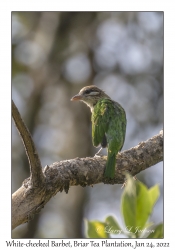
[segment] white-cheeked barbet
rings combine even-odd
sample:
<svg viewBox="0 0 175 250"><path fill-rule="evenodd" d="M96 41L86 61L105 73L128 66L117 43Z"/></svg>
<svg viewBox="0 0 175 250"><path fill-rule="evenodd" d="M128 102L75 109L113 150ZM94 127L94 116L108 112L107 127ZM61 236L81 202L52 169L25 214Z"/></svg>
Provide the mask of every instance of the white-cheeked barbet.
<svg viewBox="0 0 175 250"><path fill-rule="evenodd" d="M101 144L102 149L107 147L108 154L104 176L108 178L114 178L115 174L116 158L117 154L122 148L125 140L126 122L127 124L125 111L119 103L112 100L105 92L93 85L87 86L80 90L79 94L76 95L70 100L75 101L77 100L85 102L90 108L92 113L91 119L92 123L92 141L94 146L97 147Z"/></svg>

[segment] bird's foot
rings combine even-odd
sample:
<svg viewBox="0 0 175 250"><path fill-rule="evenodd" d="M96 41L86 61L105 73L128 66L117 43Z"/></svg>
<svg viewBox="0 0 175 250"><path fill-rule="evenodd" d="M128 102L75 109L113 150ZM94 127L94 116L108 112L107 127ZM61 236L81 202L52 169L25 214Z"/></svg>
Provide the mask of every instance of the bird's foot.
<svg viewBox="0 0 175 250"><path fill-rule="evenodd" d="M97 153L93 156L96 157L102 157L104 155L102 154L97 154Z"/></svg>
<svg viewBox="0 0 175 250"><path fill-rule="evenodd" d="M93 156L96 157L103 157L103 154L97 154L97 153Z"/></svg>
<svg viewBox="0 0 175 250"><path fill-rule="evenodd" d="M121 188L122 190L124 186L125 188L127 181L126 179ZM136 176L133 176L133 178L135 181L138 180Z"/></svg>
<svg viewBox="0 0 175 250"><path fill-rule="evenodd" d="M100 148L100 150L96 153L94 157L100 157L104 155L100 154L99 153L101 152L102 148Z"/></svg>

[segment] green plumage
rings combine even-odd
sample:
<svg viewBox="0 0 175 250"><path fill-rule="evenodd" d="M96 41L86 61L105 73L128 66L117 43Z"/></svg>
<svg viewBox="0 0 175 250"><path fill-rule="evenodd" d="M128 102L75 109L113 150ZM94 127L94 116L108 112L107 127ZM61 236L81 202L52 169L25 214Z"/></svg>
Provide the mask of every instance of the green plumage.
<svg viewBox="0 0 175 250"><path fill-rule="evenodd" d="M126 117L124 109L122 108L120 104L112 100L105 92L94 85L90 85L92 86L87 86L81 89L79 93L71 98L71 101L81 101L88 105L91 110L92 114L92 141L94 146L97 147L101 144L102 147L108 149L108 153L105 171L105 177L110 178L114 178L115 174L116 158L118 152L122 149L124 142L125 138L126 126Z"/></svg>
<svg viewBox="0 0 175 250"><path fill-rule="evenodd" d="M115 172L116 160L116 156L118 152L122 149L124 142L125 138L126 124L126 117L124 109L123 109L119 103L115 102L110 99L106 98L101 98L103 99L98 100L92 111L92 139L93 145L97 147L101 144L103 148L107 146L108 150L107 162L106 164L105 173L105 177L110 178L114 178ZM107 145L105 145L105 140L106 142Z"/></svg>

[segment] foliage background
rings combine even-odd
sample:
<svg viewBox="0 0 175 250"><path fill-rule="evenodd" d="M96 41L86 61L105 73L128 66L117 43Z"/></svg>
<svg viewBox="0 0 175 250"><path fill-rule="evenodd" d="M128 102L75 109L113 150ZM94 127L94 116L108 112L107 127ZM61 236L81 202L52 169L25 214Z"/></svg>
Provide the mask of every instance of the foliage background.
<svg viewBox="0 0 175 250"><path fill-rule="evenodd" d="M32 135L39 153L43 167L57 161L78 157L93 156L97 150L92 147L91 133L90 111L83 103L71 103L69 99L84 86L94 84L103 89L113 99L117 101L125 108L127 116L127 127L126 138L123 150L128 149L138 143L151 137L156 134L162 129L163 121L163 12L12 12L12 97ZM59 192L30 223L19 226L12 233L12 238L84 238L84 222L82 218L103 220L109 214L114 214L122 224L120 216L120 207L121 185L109 185L99 184L92 187L72 187L67 195ZM29 176L29 166L21 140L12 121L12 193L21 186L22 181ZM148 187L153 186L157 182L160 186L161 195L155 207L152 219L156 224L163 221L163 164L159 163L138 175L139 179L143 181Z"/></svg>

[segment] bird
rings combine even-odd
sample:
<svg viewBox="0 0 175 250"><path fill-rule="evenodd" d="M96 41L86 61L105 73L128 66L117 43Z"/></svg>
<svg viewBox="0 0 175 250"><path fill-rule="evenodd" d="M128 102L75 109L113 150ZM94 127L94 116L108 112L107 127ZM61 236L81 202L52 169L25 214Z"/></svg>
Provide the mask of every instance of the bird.
<svg viewBox="0 0 175 250"><path fill-rule="evenodd" d="M79 91L79 93L71 98L71 101L81 101L85 103L89 107L91 111L92 133L92 140L93 146L98 147L101 145L101 149L95 154L98 155L102 148L107 148L107 159L105 168L104 177L111 179L115 178L116 157L118 153L122 148L125 140L126 126L127 123L125 110L123 108L118 102L112 100L105 92L94 85L90 85L83 88Z"/></svg>

